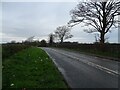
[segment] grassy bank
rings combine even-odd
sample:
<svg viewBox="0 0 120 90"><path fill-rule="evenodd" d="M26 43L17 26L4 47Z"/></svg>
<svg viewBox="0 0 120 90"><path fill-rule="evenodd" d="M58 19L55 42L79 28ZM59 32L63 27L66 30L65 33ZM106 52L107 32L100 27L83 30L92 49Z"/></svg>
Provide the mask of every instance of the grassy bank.
<svg viewBox="0 0 120 90"><path fill-rule="evenodd" d="M67 88L67 86L63 80L63 78L60 73L55 66L52 61L49 57L42 49L33 47L24 50L20 52L15 54L7 59L3 61L3 88L35 88Z"/></svg>

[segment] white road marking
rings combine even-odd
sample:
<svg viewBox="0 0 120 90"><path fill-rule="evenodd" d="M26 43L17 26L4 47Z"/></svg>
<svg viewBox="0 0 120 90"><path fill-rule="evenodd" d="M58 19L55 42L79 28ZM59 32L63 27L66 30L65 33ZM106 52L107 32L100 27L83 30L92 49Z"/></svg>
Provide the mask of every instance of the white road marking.
<svg viewBox="0 0 120 90"><path fill-rule="evenodd" d="M117 70L115 71L100 65L94 63L89 61L80 60L80 59L74 56L63 53L56 51L58 50L52 49L54 51L69 57L80 61L86 64L94 67L100 70L104 71L109 74L116 75L120 75L120 74Z"/></svg>

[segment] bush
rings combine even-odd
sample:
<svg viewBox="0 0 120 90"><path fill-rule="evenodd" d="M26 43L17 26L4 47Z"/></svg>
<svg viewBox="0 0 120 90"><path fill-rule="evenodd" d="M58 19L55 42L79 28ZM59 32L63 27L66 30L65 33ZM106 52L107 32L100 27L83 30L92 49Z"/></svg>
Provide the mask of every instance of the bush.
<svg viewBox="0 0 120 90"><path fill-rule="evenodd" d="M29 45L19 44L2 44L2 59L3 59L7 58L16 53L20 51L29 47L31 47Z"/></svg>

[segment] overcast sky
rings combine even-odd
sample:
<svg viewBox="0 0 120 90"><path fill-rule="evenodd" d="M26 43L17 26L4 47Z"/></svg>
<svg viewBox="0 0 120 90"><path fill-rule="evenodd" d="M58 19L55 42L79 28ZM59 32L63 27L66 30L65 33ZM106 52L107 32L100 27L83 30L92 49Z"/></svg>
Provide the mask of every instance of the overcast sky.
<svg viewBox="0 0 120 90"><path fill-rule="evenodd" d="M31 36L35 36L35 38L40 40L44 39L47 40L49 34L54 32L57 27L63 25L67 24L67 23L71 18L69 13L71 9L74 9L78 2L2 2L2 9L0 9L2 13L2 19L0 16L0 20L2 20L2 26L1 25L0 27L2 27L2 31L1 30L0 35L2 35L2 42L9 42L13 40L19 41L19 42L26 39ZM83 31L84 27L81 24L76 26L72 29L71 34L73 34L74 37L70 39L66 40L69 41L77 41L83 43L91 43L95 41L94 34L89 34ZM108 38L109 36L109 42L118 42L118 34L117 30L112 30L112 33L108 33L107 36Z"/></svg>

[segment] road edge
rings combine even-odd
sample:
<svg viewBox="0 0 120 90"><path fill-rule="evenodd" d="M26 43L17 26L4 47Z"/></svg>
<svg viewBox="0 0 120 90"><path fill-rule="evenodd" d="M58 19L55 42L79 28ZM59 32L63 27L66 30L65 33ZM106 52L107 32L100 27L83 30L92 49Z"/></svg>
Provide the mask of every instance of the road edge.
<svg viewBox="0 0 120 90"><path fill-rule="evenodd" d="M55 63L54 58L50 57L52 56L42 48L41 49L45 51L45 52L50 58L53 62L53 64L54 64L56 68L62 76L63 77L63 81L64 81L68 88L66 88L64 89L72 90L70 86L67 82L67 81L64 76L62 72L58 67L56 61Z"/></svg>

